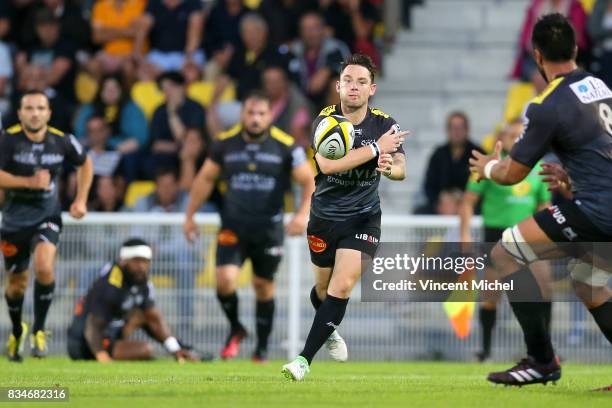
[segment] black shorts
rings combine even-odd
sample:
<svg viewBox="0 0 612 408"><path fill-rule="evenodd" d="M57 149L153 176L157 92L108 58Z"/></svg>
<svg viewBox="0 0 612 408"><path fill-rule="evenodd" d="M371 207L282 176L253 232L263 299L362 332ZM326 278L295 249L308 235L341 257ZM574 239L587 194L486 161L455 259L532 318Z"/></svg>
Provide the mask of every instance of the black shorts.
<svg viewBox="0 0 612 408"><path fill-rule="evenodd" d="M0 231L0 238L2 251L4 258L6 271L13 273L21 273L29 268L31 254L38 242L49 242L57 246L62 228L62 221L61 216L54 216L48 218L41 223L33 226L24 228L18 231Z"/></svg>
<svg viewBox="0 0 612 408"><path fill-rule="evenodd" d="M502 237L503 231L507 228L488 227L484 227L484 242L489 243L495 243L501 239Z"/></svg>
<svg viewBox="0 0 612 408"><path fill-rule="evenodd" d="M231 265L241 266L247 258L251 259L254 274L258 277L266 279L273 280L283 255L284 226L282 221L264 226L245 225L227 220L223 220L217 237L216 266Z"/></svg>
<svg viewBox="0 0 612 408"><path fill-rule="evenodd" d="M321 267L333 267L335 260L336 250L340 248L353 249L364 253L373 258L377 251L381 233L381 211L373 214L366 214L341 221L333 221L316 217L311 214L307 229L307 235L310 253L311 261L314 265Z"/></svg>
<svg viewBox="0 0 612 408"><path fill-rule="evenodd" d="M549 207L536 213L534 216L536 223L553 242L608 242L612 241L612 236L604 233L596 226L590 220L573 200L565 200L555 205Z"/></svg>

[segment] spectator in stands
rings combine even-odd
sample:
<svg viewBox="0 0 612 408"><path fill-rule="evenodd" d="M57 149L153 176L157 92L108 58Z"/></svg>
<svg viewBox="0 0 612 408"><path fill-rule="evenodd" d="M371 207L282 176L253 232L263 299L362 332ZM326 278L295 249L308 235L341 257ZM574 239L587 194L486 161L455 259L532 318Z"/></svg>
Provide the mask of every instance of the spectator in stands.
<svg viewBox="0 0 612 408"><path fill-rule="evenodd" d="M320 0L319 2L322 7L327 25L330 29L334 37L342 41L350 46L353 52L364 54L370 56L377 66L381 66L381 60L379 51L375 47L373 39L374 28L377 23L381 21L381 17L377 8L369 2L364 0Z"/></svg>
<svg viewBox="0 0 612 408"><path fill-rule="evenodd" d="M436 215L458 215L459 211L460 204L462 199L462 191L458 189L450 189L442 190L439 194L436 206Z"/></svg>
<svg viewBox="0 0 612 408"><path fill-rule="evenodd" d="M91 72L98 78L104 74L120 72L126 61L134 52L134 45L137 32L140 28L138 24L146 6L146 0L98 0L94 5L91 18L92 34L93 42L102 48L91 61L88 65Z"/></svg>
<svg viewBox="0 0 612 408"><path fill-rule="evenodd" d="M88 149L88 155L92 158L94 172L94 176L111 176L115 175L120 167L121 161L121 153L109 146L109 141L112 135L110 126L103 117L94 115L87 120L86 130L87 129L84 142L85 147Z"/></svg>
<svg viewBox="0 0 612 408"><path fill-rule="evenodd" d="M20 73L24 72L29 65L36 65L44 69L45 86L60 94L68 101L75 101L74 83L75 75L75 49L72 43L60 36L60 21L46 8L37 10L35 21L35 30L38 41L31 47L18 53L15 61L16 71Z"/></svg>
<svg viewBox="0 0 612 408"><path fill-rule="evenodd" d="M91 32L89 24L84 17L81 8L76 1L68 0L43 0L31 2L27 7L25 19L22 25L15 25L21 30L19 44L23 47L28 48L37 44L37 39L32 28L36 24L37 16L41 10L45 10L57 19L60 29L60 36L63 41L67 41L74 45L76 50L86 50L90 49Z"/></svg>
<svg viewBox="0 0 612 408"><path fill-rule="evenodd" d="M0 117L3 112L8 112L10 109L10 102L11 84L13 77L13 70L12 59L10 49L7 43L3 42L0 35ZM0 30L1 28L1 19L0 21Z"/></svg>
<svg viewBox="0 0 612 408"><path fill-rule="evenodd" d="M293 44L291 50L299 62L299 83L302 89L316 106L324 106L323 102L333 80L340 72L340 64L350 53L348 47L340 41L326 35L323 17L316 12L309 12L302 17L299 24L300 32L300 39Z"/></svg>
<svg viewBox="0 0 612 408"><path fill-rule="evenodd" d="M531 0L531 4L527 10L519 40L517 57L511 75L512 79L516 79L526 82L532 81L532 76L537 69L532 53L531 36L534 25L541 16L556 12L561 13L569 19L576 33L576 39L579 51L579 55L578 62L584 62L589 53L589 44L586 30L587 16L579 0Z"/></svg>
<svg viewBox="0 0 612 408"><path fill-rule="evenodd" d="M103 78L100 83L98 92L93 102L82 106L78 111L75 121L75 134L79 139L85 135L86 125L89 118L96 115L104 118L111 128L112 135L108 142L109 146L124 154L135 153L139 148L147 146L148 133L146 119L141 109L130 99L129 95L121 86L120 78L114 74Z"/></svg>
<svg viewBox="0 0 612 408"><path fill-rule="evenodd" d="M593 43L591 71L604 81L610 87L612 87L612 1L608 0L597 0L588 21L588 30Z"/></svg>
<svg viewBox="0 0 612 408"><path fill-rule="evenodd" d="M210 80L215 80L222 71L228 64L234 51L243 45L240 35L240 22L243 16L248 13L248 9L242 4L242 0L223 0L216 2L206 14L205 31L203 43L206 54L209 58L206 68L206 77Z"/></svg>
<svg viewBox="0 0 612 408"><path fill-rule="evenodd" d="M200 48L203 26L203 12L201 3L197 0L150 0L144 16L141 21L142 28L137 31L135 46L135 53L139 58L144 52L146 39L148 38L151 50L147 55L147 62L155 66L160 72L180 70L186 61L194 62L202 67L204 63L204 53Z"/></svg>
<svg viewBox="0 0 612 408"><path fill-rule="evenodd" d="M193 320L193 289L195 285L195 279L201 262L198 258L198 254L194 245L186 245L180 228L170 228L162 226L153 231L149 228L147 232L156 239L152 242L157 261L156 266L153 270L153 274L169 275L175 277L175 287L180 290L177 297L180 318L177 323L181 326L181 330L188 330ZM156 189L153 193L140 199L133 208L133 212L172 213L181 213L186 210L189 196L187 192L179 189L179 179L178 172L171 168L160 168L157 172L155 177Z"/></svg>
<svg viewBox="0 0 612 408"><path fill-rule="evenodd" d="M90 211L101 212L118 212L122 210L123 204L122 190L118 185L117 179L111 176L99 176L95 178L94 185L94 196L88 207Z"/></svg>
<svg viewBox="0 0 612 408"><path fill-rule="evenodd" d="M150 128L150 140L151 158L148 170L148 175L155 174L153 169L160 166L178 169L180 165L179 160L184 147L189 150L198 144L198 149L203 149L204 144L195 142L204 141L205 117L205 112L201 105L186 96L185 79L181 73L172 71L163 74L158 78L158 83L165 97L165 103L158 107L154 112Z"/></svg>
<svg viewBox="0 0 612 408"><path fill-rule="evenodd" d="M430 158L426 173L424 186L427 202L425 207L416 211L420 213L435 213L436 206L441 191L455 188L463 192L469 177L469 160L472 150L483 151L480 147L469 140L469 119L465 113L457 111L449 114L446 121L447 143L436 148Z"/></svg>
<svg viewBox="0 0 612 408"><path fill-rule="evenodd" d="M272 46L268 41L268 26L264 19L259 15L255 13L251 13L242 18L240 25L240 30L241 36L244 46L237 49L233 54L226 71L229 76L221 77L218 83L218 89L217 94L228 85L230 78L237 82L237 95L240 100L251 91L261 87L261 79L262 73L266 66L273 65L277 65L285 67L289 70L289 64L291 60L291 56L286 49Z"/></svg>
<svg viewBox="0 0 612 408"><path fill-rule="evenodd" d="M265 69L263 73L263 89L270 99L272 108L273 120L273 125L290 134L295 138L296 142L304 148L308 148L311 144L310 137L310 128L312 120L312 113L308 101L301 93L297 87L289 81L286 71L282 67L272 66Z"/></svg>
<svg viewBox="0 0 612 408"><path fill-rule="evenodd" d="M274 45L289 44L298 37L298 29L300 20L304 13L318 9L318 2L315 0L263 0L257 10L265 19L269 27L275 27L270 33L270 42Z"/></svg>
<svg viewBox="0 0 612 408"><path fill-rule="evenodd" d="M0 42L7 40L11 27L11 18L13 14L13 7L10 1L2 1L0 4Z"/></svg>

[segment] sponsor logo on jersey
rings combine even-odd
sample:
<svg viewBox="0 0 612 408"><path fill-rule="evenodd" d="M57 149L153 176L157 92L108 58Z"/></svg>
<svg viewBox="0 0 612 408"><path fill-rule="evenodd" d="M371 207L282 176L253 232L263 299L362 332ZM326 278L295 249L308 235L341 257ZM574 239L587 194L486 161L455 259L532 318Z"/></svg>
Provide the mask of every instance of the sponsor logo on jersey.
<svg viewBox="0 0 612 408"><path fill-rule="evenodd" d="M579 236L575 233L571 227L567 227L562 229L563 234L564 234L569 241L572 241Z"/></svg>
<svg viewBox="0 0 612 408"><path fill-rule="evenodd" d="M11 257L15 256L18 252L18 248L16 247L17 246L6 241L2 241L1 243L0 241L0 248L2 253L4 257Z"/></svg>
<svg viewBox="0 0 612 408"><path fill-rule="evenodd" d="M218 237L218 244L224 246L236 245L238 242L238 238L237 234L233 231L228 229L224 229L219 232Z"/></svg>
<svg viewBox="0 0 612 408"><path fill-rule="evenodd" d="M320 238L313 235L308 235L307 240L308 238L309 247L312 251L316 253L320 253L324 251L327 247L327 243L323 240Z"/></svg>
<svg viewBox="0 0 612 408"><path fill-rule="evenodd" d="M608 87L601 79L589 76L581 80L570 85L571 89L578 98L583 104L587 104L606 99L612 98L612 92Z"/></svg>

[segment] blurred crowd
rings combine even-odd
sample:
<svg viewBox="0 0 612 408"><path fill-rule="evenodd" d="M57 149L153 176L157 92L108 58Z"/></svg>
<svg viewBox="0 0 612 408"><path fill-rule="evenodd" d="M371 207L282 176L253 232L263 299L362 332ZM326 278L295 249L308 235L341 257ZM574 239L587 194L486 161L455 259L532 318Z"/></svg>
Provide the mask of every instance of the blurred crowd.
<svg viewBox="0 0 612 408"><path fill-rule="evenodd" d="M485 136L479 146L474 141L474 136L480 139L479 135L471 135L469 117L463 111L450 112L446 119L446 142L435 149L424 172L423 187L425 202L414 210L418 214L428 214L457 215L470 174L468 161L473 149L492 152L496 140L501 139L515 120L522 117L522 113L531 99L543 91L547 85L536 66L531 45L531 35L533 28L539 17L554 12L558 12L568 17L575 29L578 47L578 62L580 67L593 73L605 81L612 89L612 0L531 0L528 5L517 43L516 57L510 69L509 78L513 81L509 88L505 103L503 117L491 134ZM544 158L555 161L554 157L548 156Z"/></svg>
<svg viewBox="0 0 612 408"><path fill-rule="evenodd" d="M343 58L353 51L367 54L383 69L382 54L392 41L393 33L383 23L385 8L382 0L0 0L0 111L5 128L16 123L20 95L27 90L42 90L49 96L53 113L50 125L63 131L74 133L90 151L96 175L90 203L91 210L116 211L125 207L129 186L144 180L157 181L163 177L176 177L177 192L165 195L158 184L148 184L146 188L156 205L168 210L177 207L180 195L187 191L212 142L218 135L238 122L241 98L253 89L263 89L273 101L274 125L291 134L302 146L308 146L311 120L322 107L337 102L333 85ZM71 197L74 187L73 177L67 172L63 190L66 197Z"/></svg>

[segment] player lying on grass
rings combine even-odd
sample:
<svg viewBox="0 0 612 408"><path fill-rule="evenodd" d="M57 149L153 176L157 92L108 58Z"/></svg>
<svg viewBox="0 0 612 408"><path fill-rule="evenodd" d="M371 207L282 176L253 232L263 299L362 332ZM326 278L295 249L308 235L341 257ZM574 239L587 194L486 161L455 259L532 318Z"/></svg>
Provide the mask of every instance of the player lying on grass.
<svg viewBox="0 0 612 408"><path fill-rule="evenodd" d="M171 333L159 309L155 306L153 285L148 278L152 255L151 247L142 239L130 239L122 245L118 263L109 263L103 269L100 277L92 286L86 295L79 300L76 306L73 321L68 333L68 355L75 360L96 360L100 362L108 362L114 360L148 360L153 358L153 346L145 341L129 340L129 336L140 327L152 338L156 340L179 361L190 360L195 362L199 358L187 347L182 345Z"/></svg>

